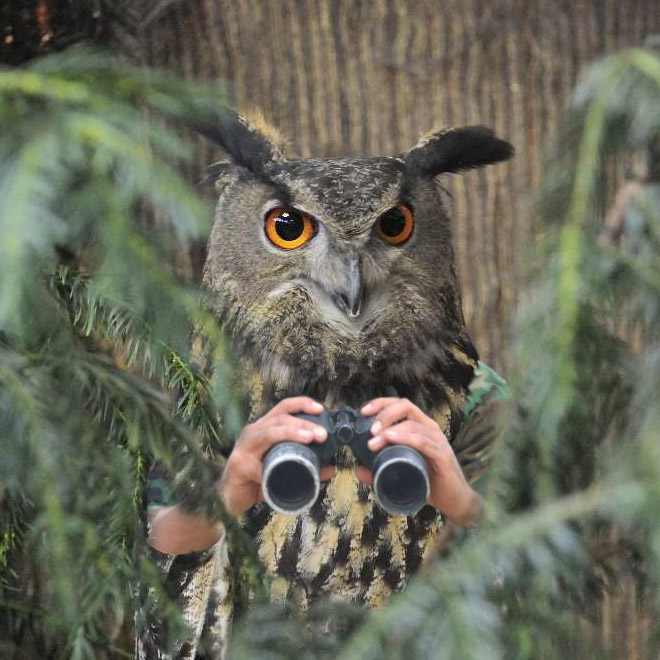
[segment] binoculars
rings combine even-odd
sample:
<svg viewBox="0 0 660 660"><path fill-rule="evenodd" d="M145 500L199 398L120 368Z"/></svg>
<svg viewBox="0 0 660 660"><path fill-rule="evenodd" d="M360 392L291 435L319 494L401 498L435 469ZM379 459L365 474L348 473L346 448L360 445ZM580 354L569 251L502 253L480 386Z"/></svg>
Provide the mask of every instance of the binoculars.
<svg viewBox="0 0 660 660"><path fill-rule="evenodd" d="M392 515L413 515L426 504L431 489L426 462L417 451L409 447L391 444L376 454L368 448L367 443L371 437L370 428L375 417L365 417L351 408L341 407L331 412L326 409L319 415L298 414L294 416L322 425L329 434L325 443L313 443L309 445L286 441L274 445L264 459L263 468L262 489L267 503L274 509L282 513L298 514L310 508L320 494L320 467L327 465L338 449L343 445L349 446L358 462L372 471L375 495L380 506Z"/></svg>

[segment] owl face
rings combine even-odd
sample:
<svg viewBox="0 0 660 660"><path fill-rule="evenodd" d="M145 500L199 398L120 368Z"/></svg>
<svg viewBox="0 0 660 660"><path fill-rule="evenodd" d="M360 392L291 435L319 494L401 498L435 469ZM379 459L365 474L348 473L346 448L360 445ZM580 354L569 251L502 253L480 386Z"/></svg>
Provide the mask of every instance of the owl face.
<svg viewBox="0 0 660 660"><path fill-rule="evenodd" d="M434 285L451 277L453 259L448 221L435 186L431 181L422 181L402 192L404 165L398 158L306 160L277 163L266 169L272 185L247 173L237 176L225 189L219 201L209 252L209 269L221 275L223 289L229 285L247 308L259 307L294 293L306 297L310 322L326 323L341 334L358 334L375 325L385 312L392 316L409 314L408 296L430 299L438 289Z"/></svg>
<svg viewBox="0 0 660 660"><path fill-rule="evenodd" d="M481 161L492 162L510 156L510 146L482 128L448 132L443 140L437 136L405 155L396 157L286 160L278 156L274 147L239 120L229 126L233 140L221 142L235 162L219 171L220 193L204 276L220 321L232 331L269 381L286 394L314 393L321 383L342 384L363 397L379 393L377 383L385 372L398 369L402 378L419 379L440 350L446 362L476 354L465 331L455 273L449 221L434 177L439 168L449 172L474 166L475 156L465 152L482 145ZM236 132L244 131L250 146L243 152L237 147ZM445 142L445 153L439 152L437 141Z"/></svg>

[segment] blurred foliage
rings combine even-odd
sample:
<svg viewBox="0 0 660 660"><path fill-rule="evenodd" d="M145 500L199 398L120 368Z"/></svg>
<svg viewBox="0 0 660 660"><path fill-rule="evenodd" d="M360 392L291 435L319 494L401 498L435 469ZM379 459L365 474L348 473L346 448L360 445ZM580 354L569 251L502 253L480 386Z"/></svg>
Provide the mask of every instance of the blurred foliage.
<svg viewBox="0 0 660 660"><path fill-rule="evenodd" d="M220 452L219 419L230 434L240 427L241 406L224 379L229 363L224 339L208 315L198 292L187 287L175 274L171 259L182 242L208 234L212 210L178 173L192 151L156 116L173 122L216 121L221 102L218 90L178 82L162 74L120 66L96 53L78 49L36 61L30 68L0 70L0 291L0 568L0 655L31 657L94 657L109 644L135 606L130 586L142 582L159 590L156 572L136 549L143 538L142 493L146 464L155 457L178 477L174 485L191 507L204 507L208 515L221 516L217 499L210 496L217 473L208 457ZM211 362L218 363L212 383L190 358L191 333L203 332ZM159 218L159 231L150 230L142 220L146 213ZM176 406L167 392L180 391ZM168 608L167 597L160 595L159 607Z"/></svg>
<svg viewBox="0 0 660 660"><path fill-rule="evenodd" d="M177 477L174 486L192 508L222 518L212 487L223 442L220 427L230 438L241 425L241 402L232 383L230 355L198 292L183 285L170 265L178 243L207 235L212 211L177 173L191 151L153 115L200 127L215 120L220 102L216 91L118 65L85 50L51 56L24 69L0 70L0 326L0 652L11 657L97 657L105 651L121 656L120 628L136 604L134 585L142 583L175 629L183 626L142 552L142 493L145 464L155 456ZM284 609L260 607L235 626L234 657L451 658L518 658L591 657L597 650L575 620L595 620L594 602L609 568L596 539L617 524L628 546L619 556L645 587L650 605L657 605L660 561L660 329L660 199L651 180L633 203L643 230L618 247L597 240L613 182L609 173L627 152L647 149L660 134L660 60L645 51L629 51L605 60L586 73L550 156L538 210L547 223L547 241L539 250L512 347L517 369L512 380L520 410L502 432L489 478L485 519L479 528L466 531L452 553L436 559L388 606L373 612L323 602L300 623ZM196 367L188 348L194 331L205 336L215 376L211 381ZM230 525L233 556L249 555L248 548ZM145 210L158 214L162 230L150 231L142 221ZM179 390L176 405L166 392Z"/></svg>

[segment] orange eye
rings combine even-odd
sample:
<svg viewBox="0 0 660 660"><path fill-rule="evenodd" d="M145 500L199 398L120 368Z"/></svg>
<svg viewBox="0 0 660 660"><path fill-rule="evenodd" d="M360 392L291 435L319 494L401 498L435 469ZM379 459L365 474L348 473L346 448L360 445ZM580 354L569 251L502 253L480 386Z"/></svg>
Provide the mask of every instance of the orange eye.
<svg viewBox="0 0 660 660"><path fill-rule="evenodd" d="M315 232L315 225L309 215L292 208L279 207L272 210L267 214L265 224L266 235L273 244L279 248L287 250L298 248L307 243L313 236Z"/></svg>
<svg viewBox="0 0 660 660"><path fill-rule="evenodd" d="M403 204L399 204L381 215L378 219L376 223L377 232L381 239L390 245L396 246L401 245L407 241L413 233L414 221L412 210Z"/></svg>

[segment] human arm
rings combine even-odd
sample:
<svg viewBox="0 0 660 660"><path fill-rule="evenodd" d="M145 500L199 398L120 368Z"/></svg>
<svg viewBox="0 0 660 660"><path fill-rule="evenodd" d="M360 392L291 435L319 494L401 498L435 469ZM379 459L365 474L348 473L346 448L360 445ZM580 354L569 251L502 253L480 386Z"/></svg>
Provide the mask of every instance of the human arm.
<svg viewBox="0 0 660 660"><path fill-rule="evenodd" d="M238 516L263 499L263 493L261 489L262 463L266 454L274 444L286 440L308 444L312 442L324 442L327 438L327 432L322 426L293 416L297 413L318 414L324 409L321 404L308 397L294 397L283 400L263 416L243 429L227 461L218 485L218 493L229 515ZM183 554L209 548L222 537L223 527L200 516L188 513L175 505L167 507L161 507L149 512L150 531L148 541L153 548L168 554ZM321 469L321 480L327 480L333 475L333 469L330 465Z"/></svg>
<svg viewBox="0 0 660 660"><path fill-rule="evenodd" d="M471 487L465 477L452 448L437 422L423 412L407 399L389 397L375 399L366 404L361 410L363 415L376 416L371 429L373 437L367 444L371 451L378 452L390 444L405 445L417 450L426 460L429 472L431 490L428 503L444 514L454 523L461 526L471 526L478 520L483 504L481 496ZM358 466L355 471L359 479L366 482L372 482L371 472L363 466Z"/></svg>

